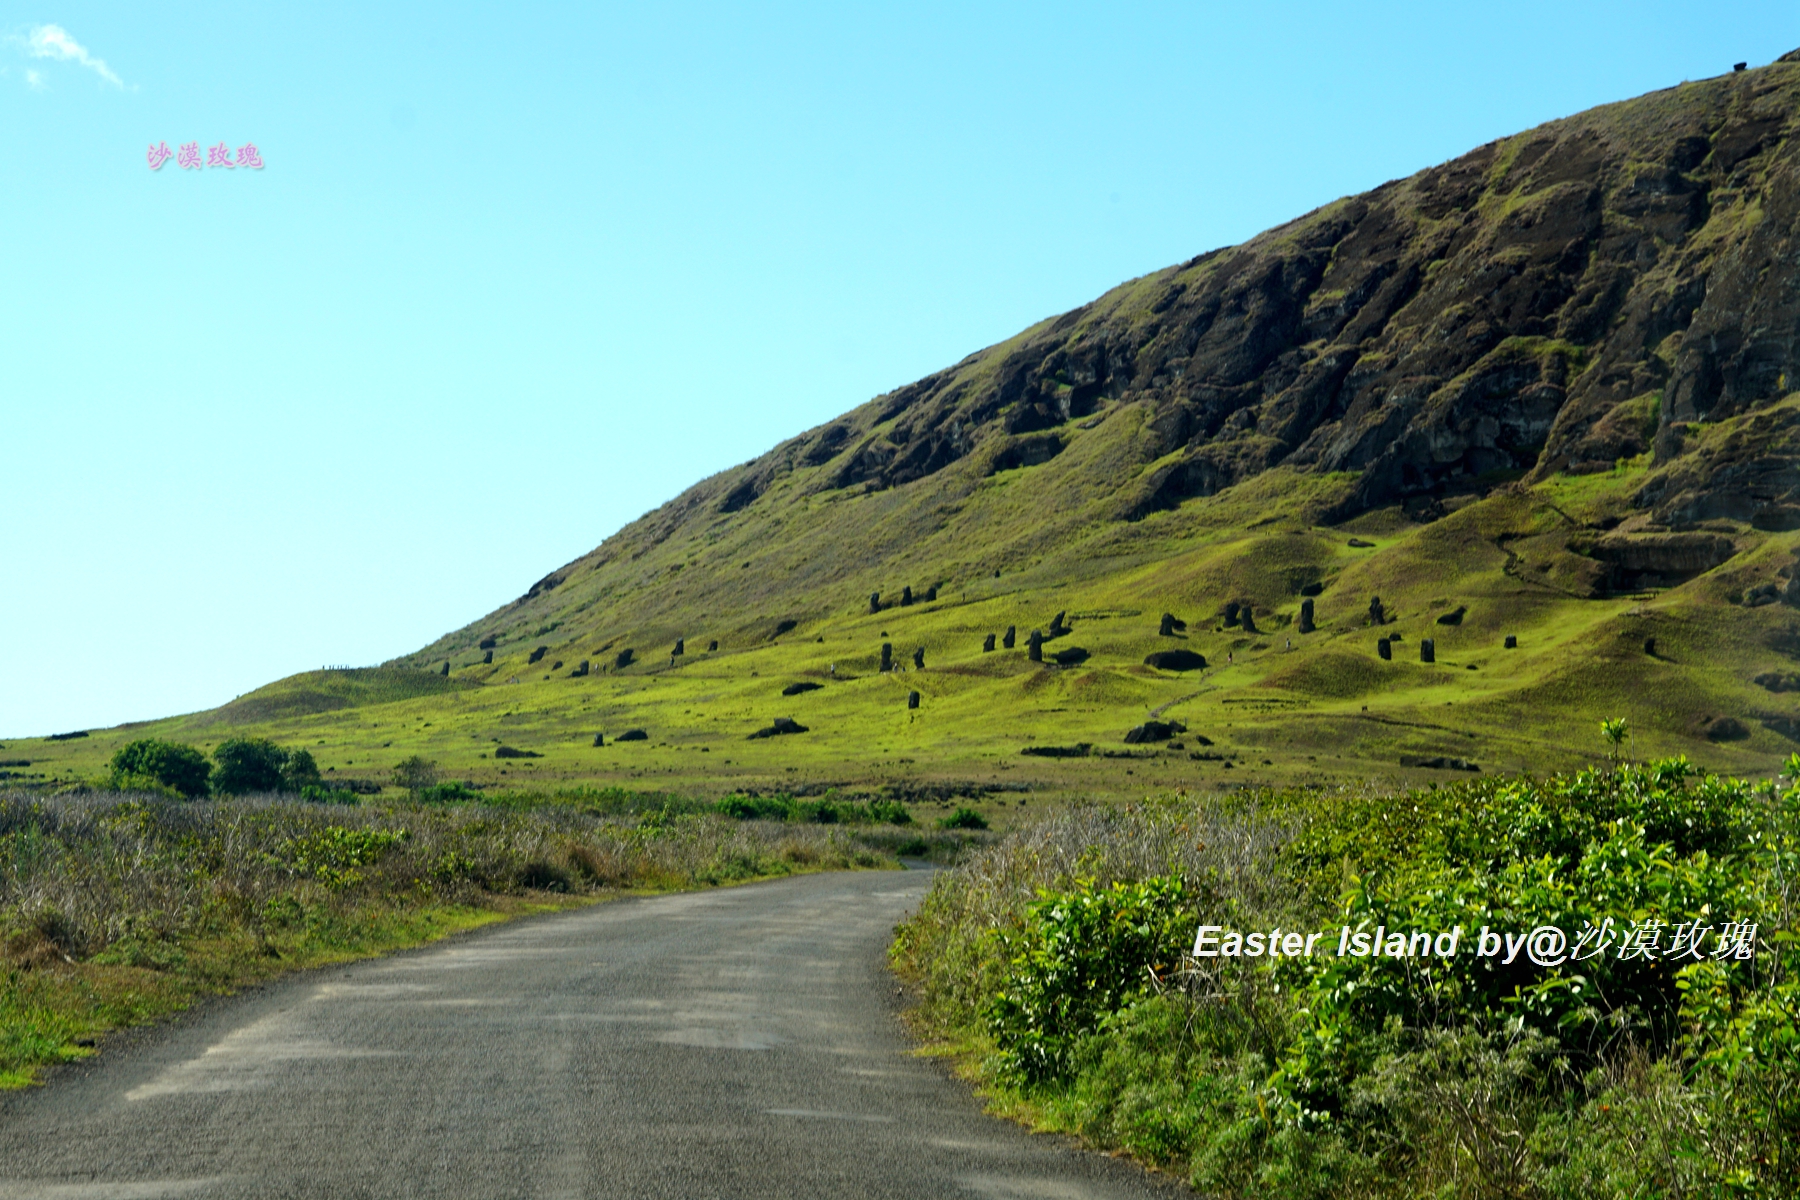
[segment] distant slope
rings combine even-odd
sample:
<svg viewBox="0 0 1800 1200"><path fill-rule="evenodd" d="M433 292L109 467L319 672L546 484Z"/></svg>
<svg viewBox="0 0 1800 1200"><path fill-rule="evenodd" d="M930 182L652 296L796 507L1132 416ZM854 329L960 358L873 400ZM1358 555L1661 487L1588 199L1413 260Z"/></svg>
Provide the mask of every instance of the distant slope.
<svg viewBox="0 0 1800 1200"><path fill-rule="evenodd" d="M538 582L523 598L402 660L466 665L477 640L490 632L505 642L664 641L706 627L745 635L785 617L815 617L905 585L954 584L1032 566L1039 578L1080 576L1094 557L1160 552L1147 517L1283 466L1309 478L1289 509L1329 522L1396 502L1421 519L1512 481L1600 471L1649 452L1654 468L1610 515L1651 533L1723 518L1769 530L1800 526L1794 414L1770 407L1800 379L1800 262L1793 236L1800 203L1793 121L1800 104L1800 64L1782 64L1682 86L1552 123L1315 212L1250 241L1147 276L708 479ZM1696 443L1709 425L1766 409L1735 446Z"/></svg>
<svg viewBox="0 0 1800 1200"><path fill-rule="evenodd" d="M601 779L707 790L907 784L1084 791L1576 765L1599 755L1598 718L1628 716L1636 754L1688 753L1724 770L1769 771L1800 743L1800 181L1800 62L1785 61L1558 120L1123 286L696 485L488 615L389 665L381 679L296 677L217 711L152 727L209 744L236 728L307 743L329 771L378 775L412 752L480 783ZM127 731L29 748L51 771L93 771ZM1124 745L1125 732L1154 714L1191 727L1169 743ZM1028 662L1025 638L1062 611L1075 629ZM1145 657L1177 646L1206 656L1206 671L1160 671ZM781 715L808 726L806 735L749 739ZM541 758L494 760L498 744L530 749ZM1012 625L1017 646L982 650ZM883 642L904 672L878 670ZM1188 628L1158 632L1165 611Z"/></svg>

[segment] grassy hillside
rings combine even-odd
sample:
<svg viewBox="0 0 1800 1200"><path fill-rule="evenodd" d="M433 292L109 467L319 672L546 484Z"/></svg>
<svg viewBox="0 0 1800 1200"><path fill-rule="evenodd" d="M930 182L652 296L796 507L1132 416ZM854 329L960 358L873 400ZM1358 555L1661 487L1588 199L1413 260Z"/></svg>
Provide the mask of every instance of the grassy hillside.
<svg viewBox="0 0 1800 1200"><path fill-rule="evenodd" d="M1800 538L1800 370L1791 229L1800 168L1788 136L1800 107L1800 63L1786 62L1605 107L1536 129L1124 286L697 485L538 582L515 602L379 669L297 675L208 712L62 740L5 740L0 769L27 786L96 775L119 744L147 733L210 745L241 732L308 747L330 777L378 779L412 753L479 784L591 780L701 791L896 787L990 794L989 812L1016 809L1024 788L1061 793L1379 776L1415 779L1572 767L1597 756L1600 717L1628 717L1638 754L1688 754L1721 771L1765 773L1798 746L1800 586L1789 586ZM1126 731L1153 717L1187 725L1172 741L1125 744ZM1073 629L1029 663L1025 638L1062 612ZM1144 658L1177 647L1205 655L1206 670L1163 671ZM781 716L808 732L752 740ZM1158 632L1165 611L1187 622L1184 632ZM981 650L1012 625L1014 649ZM902 670L878 670L883 642ZM1227 618L1247 606L1255 631ZM1307 598L1318 627L1299 630Z"/></svg>

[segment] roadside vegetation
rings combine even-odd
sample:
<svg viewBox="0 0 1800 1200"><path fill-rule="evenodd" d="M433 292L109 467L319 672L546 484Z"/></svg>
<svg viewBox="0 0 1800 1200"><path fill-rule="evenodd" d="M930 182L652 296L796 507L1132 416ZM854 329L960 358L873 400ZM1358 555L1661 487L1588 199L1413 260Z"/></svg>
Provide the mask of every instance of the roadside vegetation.
<svg viewBox="0 0 1800 1200"><path fill-rule="evenodd" d="M1800 757L1783 783L1758 784L1706 774L1680 758L1538 778L1493 778L1400 793L1352 789L1243 793L1219 800L1169 793L1131 806L1075 807L1011 835L944 874L891 949L896 968L920 990L915 1021L940 1051L953 1054L1002 1112L1133 1154L1220 1198L1795 1196L1800 1190L1800 946L1795 940L1793 882L1800 873ZM1603 953L1551 967L1476 953L1477 930L1607 929ZM1190 957L1199 923L1239 930L1324 931L1313 957ZM1461 952L1447 957L1337 957L1339 930L1444 931L1463 926ZM1627 936L1659 919L1661 957L1623 954ZM1717 935L1751 921L1755 957L1739 958ZM1678 925L1696 921L1714 931L1696 953L1679 953Z"/></svg>
<svg viewBox="0 0 1800 1200"><path fill-rule="evenodd" d="M119 751L112 790L0 793L0 1087L28 1084L40 1066L85 1055L105 1031L155 1018L197 998L295 968L381 953L524 912L567 906L622 892L704 888L810 870L895 866L900 854L951 860L972 837L966 833L913 827L905 806L736 797L713 801L611 788L481 794L434 782L412 763L414 791L401 800L371 800L301 782L310 799L274 788L302 781L289 777L295 756L266 743L206 757L178 743L139 744ZM206 795L234 773L256 772L257 794Z"/></svg>

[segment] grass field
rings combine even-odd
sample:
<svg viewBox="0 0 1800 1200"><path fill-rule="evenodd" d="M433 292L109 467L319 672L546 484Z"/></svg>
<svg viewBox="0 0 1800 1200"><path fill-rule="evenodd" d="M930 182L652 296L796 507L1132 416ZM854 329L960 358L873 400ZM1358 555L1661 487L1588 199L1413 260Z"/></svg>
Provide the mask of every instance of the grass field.
<svg viewBox="0 0 1800 1200"><path fill-rule="evenodd" d="M133 737L169 737L209 749L228 736L259 735L311 751L328 779L385 781L400 758L424 755L448 777L486 787L594 782L713 796L733 791L890 792L949 807L955 795L982 796L984 811L1002 827L1026 814L1031 798L1356 779L1458 779L1465 769L1417 764L1455 760L1486 772L1570 769L1599 757L1598 719L1627 717L1637 754L1684 754L1721 771L1767 775L1795 745L1762 720L1800 719L1800 704L1752 680L1794 670L1800 623L1785 604L1748 608L1730 602L1792 561L1800 536L1727 525L1741 552L1724 566L1657 593L1587 599L1570 583L1595 564L1566 548L1582 527L1617 511L1648 468L1627 464L1608 475L1561 478L1534 488L1504 487L1425 524L1390 508L1332 528L1307 521L1325 483L1264 478L1133 525L1130 552L1106 553L1119 531L1103 528L1034 566L979 573L920 570L916 594L937 583L937 599L872 612L861 587L777 636L774 616L721 629L695 614L608 638L573 626L506 634L489 665L474 651L448 655L448 676L421 664L295 675L207 712L67 738L0 738L0 764L17 785L52 787L105 776L107 758ZM1064 611L1072 632L1044 644L1046 661L1073 648L1087 652L1079 664L1029 663L1025 639ZM1125 745L1125 733L1154 714L1188 726L1168 742ZM1176 672L1144 666L1147 654L1176 647L1203 653L1207 669ZM1297 631L1302 588L1317 584L1315 632ZM1257 633L1223 624L1229 600L1252 605ZM1745 736L1713 741L1706 730L1720 715L1739 719ZM778 716L797 720L808 732L751 740ZM1016 648L982 652L983 637L1016 627ZM1158 635L1163 611L1187 621L1185 633ZM1086 755L1051 757L1025 751L1085 744ZM1378 636L1398 636L1390 662L1376 656ZM1389 619L1378 632L1368 614L1377 595ZM1435 640L1436 663L1419 662L1420 639ZM612 661L629 644L637 661L619 670ZM878 670L884 641L900 670ZM646 730L646 741L616 742L629 729ZM1068 456L1012 474L1054 470ZM502 745L536 757L495 758Z"/></svg>

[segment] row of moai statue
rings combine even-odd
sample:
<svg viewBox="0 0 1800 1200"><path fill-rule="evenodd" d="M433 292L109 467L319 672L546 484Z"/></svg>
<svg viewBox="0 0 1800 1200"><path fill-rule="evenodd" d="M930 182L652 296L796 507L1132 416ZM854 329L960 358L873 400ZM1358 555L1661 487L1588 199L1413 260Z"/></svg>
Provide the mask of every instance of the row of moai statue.
<svg viewBox="0 0 1800 1200"><path fill-rule="evenodd" d="M893 601L884 606L881 600L881 593L877 591L870 594L869 603L869 613L874 614L883 611L884 607L894 607ZM911 606L915 601L915 596L910 586L905 586L897 603L901 607ZM931 602L937 600L938 588L935 584L930 587L917 599L922 602Z"/></svg>
<svg viewBox="0 0 1800 1200"><path fill-rule="evenodd" d="M893 671L894 667L892 642L883 642L880 649L880 661L879 670L884 673ZM925 653L922 647L914 650L912 657L914 668L918 670L923 670L925 666Z"/></svg>
<svg viewBox="0 0 1800 1200"><path fill-rule="evenodd" d="M1400 642L1403 638L1398 633L1380 637L1376 643L1378 655L1381 659L1391 661L1393 657L1393 644ZM1425 663L1435 663L1435 638L1425 638L1420 640L1420 662ZM1503 645L1505 649L1516 649L1518 644L1516 635L1505 635Z"/></svg>
<svg viewBox="0 0 1800 1200"><path fill-rule="evenodd" d="M1050 623L1047 632L1033 629L1027 637L1028 661L1042 663L1042 646L1044 642L1067 635L1073 628L1066 620L1067 614L1066 610L1057 613ZM1001 647L1010 651L1016 647L1016 626L1009 625L1000 639ZM996 646L996 635L989 633L984 638L982 649L983 653L995 651Z"/></svg>

